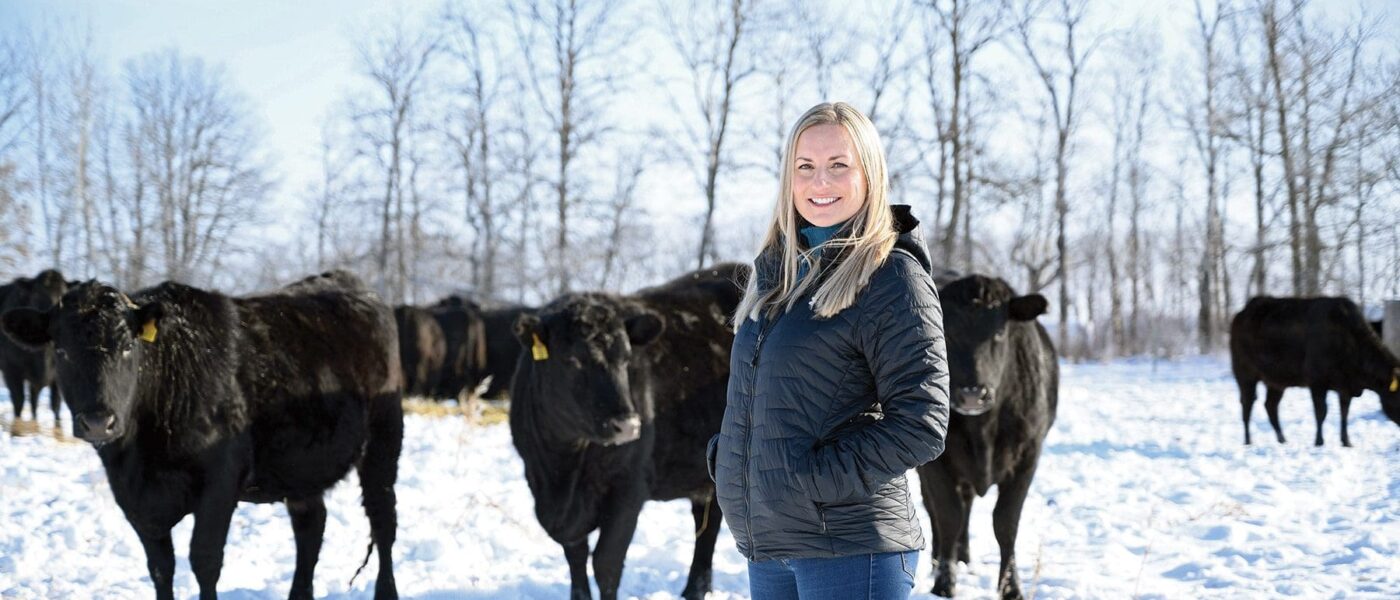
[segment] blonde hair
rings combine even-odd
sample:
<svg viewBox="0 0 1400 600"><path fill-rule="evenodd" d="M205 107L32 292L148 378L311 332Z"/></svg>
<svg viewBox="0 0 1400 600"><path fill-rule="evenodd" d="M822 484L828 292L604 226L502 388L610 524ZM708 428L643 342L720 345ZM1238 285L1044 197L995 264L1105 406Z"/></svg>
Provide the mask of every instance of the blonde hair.
<svg viewBox="0 0 1400 600"><path fill-rule="evenodd" d="M735 329L745 317L756 320L765 309L771 318L789 310L829 268L833 270L813 294L811 304L817 317L828 318L851 306L872 275L887 258L897 238L888 197L888 180L886 160L878 132L872 122L856 108L843 102L818 104L807 111L792 128L785 144L777 203L759 251L760 262L770 252L780 252L780 268L777 282L769 289L759 289L757 273L750 278L743 298L736 312ZM817 264L814 250L802 250L798 242L799 218L793 199L793 177L797 139L802 133L814 125L840 125L845 129L856 149L858 162L866 178L866 196L862 208L843 226L841 235L826 242L836 254L827 251L825 264ZM803 259L813 261L805 277L798 279L799 263Z"/></svg>

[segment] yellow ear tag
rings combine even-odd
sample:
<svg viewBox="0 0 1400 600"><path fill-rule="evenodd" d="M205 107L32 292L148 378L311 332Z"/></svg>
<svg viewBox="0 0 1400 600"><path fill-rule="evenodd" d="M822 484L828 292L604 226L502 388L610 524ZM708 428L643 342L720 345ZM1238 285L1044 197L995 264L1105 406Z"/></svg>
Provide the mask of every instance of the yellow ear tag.
<svg viewBox="0 0 1400 600"><path fill-rule="evenodd" d="M140 337L145 341L149 343L154 343L157 335L157 330L155 322L155 319L150 319L144 323Z"/></svg>
<svg viewBox="0 0 1400 600"><path fill-rule="evenodd" d="M547 360L549 356L547 348L537 335L532 333L533 344L531 349L533 358L536 361L542 361Z"/></svg>
<svg viewBox="0 0 1400 600"><path fill-rule="evenodd" d="M1389 387L1389 391L1393 392L1400 391L1400 377L1394 376L1393 377Z"/></svg>

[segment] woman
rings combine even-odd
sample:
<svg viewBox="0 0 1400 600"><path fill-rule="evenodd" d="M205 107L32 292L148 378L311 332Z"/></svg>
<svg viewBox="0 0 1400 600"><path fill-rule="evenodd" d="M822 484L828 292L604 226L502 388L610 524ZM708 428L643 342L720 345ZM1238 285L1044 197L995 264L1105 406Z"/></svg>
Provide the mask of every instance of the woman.
<svg viewBox="0 0 1400 600"><path fill-rule="evenodd" d="M721 431L707 448L718 499L741 553L749 560L750 589L754 600L795 599L907 598L912 589L917 557L924 544L905 472L940 455L948 421L948 379L940 305L930 273L930 260L907 207L888 204L886 164L876 129L857 109L840 102L814 106L796 123L787 140L778 202L738 312L725 416Z"/></svg>

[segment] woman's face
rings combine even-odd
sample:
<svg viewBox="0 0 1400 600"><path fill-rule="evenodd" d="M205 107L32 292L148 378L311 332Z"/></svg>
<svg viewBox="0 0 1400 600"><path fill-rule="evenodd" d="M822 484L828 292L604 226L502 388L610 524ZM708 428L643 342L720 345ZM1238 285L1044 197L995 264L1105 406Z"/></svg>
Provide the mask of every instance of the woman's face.
<svg viewBox="0 0 1400 600"><path fill-rule="evenodd" d="M793 175L793 199L797 212L808 222L817 226L827 226L843 222L861 210L866 200L866 176L860 164L855 146L845 128L837 124L824 124L810 127L802 132L797 139Z"/></svg>

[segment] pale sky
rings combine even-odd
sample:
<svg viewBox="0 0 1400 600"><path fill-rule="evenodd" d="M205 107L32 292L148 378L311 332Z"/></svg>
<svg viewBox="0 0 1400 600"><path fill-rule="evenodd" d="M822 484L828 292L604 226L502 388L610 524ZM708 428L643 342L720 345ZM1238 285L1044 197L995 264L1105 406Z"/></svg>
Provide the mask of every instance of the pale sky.
<svg viewBox="0 0 1400 600"><path fill-rule="evenodd" d="M233 88L247 98L261 126L282 185L274 200L298 204L284 207L289 215L300 208L297 199L308 182L315 180L319 169L316 156L322 122L328 112L343 104L346 92L356 81L352 40L398 12L419 14L440 9L441 1L388 3L365 0L246 0L224 2L185 0L0 0L0 35L32 29L44 22L78 30L91 25L98 56L107 61L107 74L119 79L123 61L150 51L176 47L184 54L224 66ZM1103 0L1103 9L1124 25L1143 15L1162 15L1179 26L1189 22L1192 4L1189 0L1172 0L1167 3ZM1381 37L1400 40L1400 0L1330 0L1313 2L1341 20L1361 7L1387 23ZM280 224L283 228L296 225L288 218Z"/></svg>

